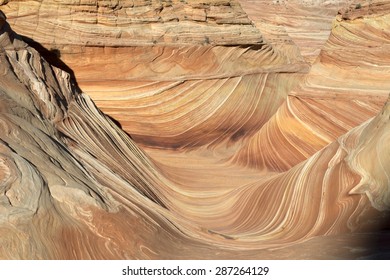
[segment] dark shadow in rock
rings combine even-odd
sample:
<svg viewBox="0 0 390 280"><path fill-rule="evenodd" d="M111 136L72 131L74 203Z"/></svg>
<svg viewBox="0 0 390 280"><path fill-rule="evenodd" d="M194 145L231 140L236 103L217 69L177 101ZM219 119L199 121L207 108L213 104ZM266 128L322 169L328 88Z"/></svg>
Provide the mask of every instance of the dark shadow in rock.
<svg viewBox="0 0 390 280"><path fill-rule="evenodd" d="M123 130L122 126L119 121L113 118L112 116L105 114L106 117L110 119L113 123L121 129Z"/></svg>
<svg viewBox="0 0 390 280"><path fill-rule="evenodd" d="M384 213L381 224L377 231L370 236L369 244L369 251L370 251L369 255L365 257L365 259L382 260L390 260L390 213Z"/></svg>
<svg viewBox="0 0 390 280"><path fill-rule="evenodd" d="M111 116L103 113L107 118L123 131L130 139L134 140L132 136L124 130L123 129L121 123L117 120L115 119Z"/></svg>
<svg viewBox="0 0 390 280"><path fill-rule="evenodd" d="M51 65L60 69L70 74L71 82L75 89L77 93L81 93L82 91L78 85L75 75L73 70L61 60L61 50L53 48L49 50L43 46L39 43L28 37L19 34L15 34L15 37L22 40L39 52L42 57ZM118 127L128 135L132 139L133 139L130 134L123 130L122 126L119 121L108 115L103 113L99 108L99 111L112 121L112 123Z"/></svg>
<svg viewBox="0 0 390 280"><path fill-rule="evenodd" d="M79 93L82 91L79 87L73 70L60 59L61 55L61 53L59 49L54 49L56 48L50 49L50 50L46 48L39 43L28 37L18 34L17 36L25 42L30 46L39 52L42 57L50 64L53 66L58 68L70 74L72 84Z"/></svg>

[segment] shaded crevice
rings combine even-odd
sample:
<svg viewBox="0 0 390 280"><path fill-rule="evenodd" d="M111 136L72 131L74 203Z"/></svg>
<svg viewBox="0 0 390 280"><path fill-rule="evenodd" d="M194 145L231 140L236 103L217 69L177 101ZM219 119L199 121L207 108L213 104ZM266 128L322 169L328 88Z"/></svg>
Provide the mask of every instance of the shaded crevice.
<svg viewBox="0 0 390 280"><path fill-rule="evenodd" d="M42 45L34 40L26 36L20 35L16 35L18 36L26 43L30 46L37 50L40 54L49 64L66 72L69 73L71 79L71 83L75 88L77 92L81 92L81 90L78 85L74 72L71 68L60 59L61 54L60 50L56 49L55 48L50 50L46 48Z"/></svg>

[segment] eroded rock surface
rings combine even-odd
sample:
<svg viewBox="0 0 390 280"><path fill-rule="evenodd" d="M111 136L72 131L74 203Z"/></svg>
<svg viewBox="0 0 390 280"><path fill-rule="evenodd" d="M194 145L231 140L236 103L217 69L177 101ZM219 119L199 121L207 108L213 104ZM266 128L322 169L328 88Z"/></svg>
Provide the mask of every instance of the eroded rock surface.
<svg viewBox="0 0 390 280"><path fill-rule="evenodd" d="M10 20L1 13L0 52L0 259L205 259L269 258L282 259L377 258L373 241L388 221L390 174L390 141L388 58L388 1L370 1L359 6L348 1L327 30L331 30L329 38L324 41L325 32L306 40L315 30L302 28L296 23L314 21L301 18L308 10L321 18L319 25L325 26L341 1L325 3L316 12L308 1L283 1L271 4L289 8L274 22L264 9L252 9L248 19L244 11L254 5L254 1L242 1L244 9L235 1L63 1L11 1L0 6ZM81 90L70 74L52 65L31 44L44 54L43 47L59 49L60 59L73 71ZM280 19L295 14L291 22L285 23ZM103 111L118 120L127 134ZM10 25L25 37L15 35ZM58 58L52 62L64 68ZM210 41L200 40L206 33ZM174 42L172 33L181 38ZM152 42L157 34L165 34ZM139 34L136 30L151 31Z"/></svg>

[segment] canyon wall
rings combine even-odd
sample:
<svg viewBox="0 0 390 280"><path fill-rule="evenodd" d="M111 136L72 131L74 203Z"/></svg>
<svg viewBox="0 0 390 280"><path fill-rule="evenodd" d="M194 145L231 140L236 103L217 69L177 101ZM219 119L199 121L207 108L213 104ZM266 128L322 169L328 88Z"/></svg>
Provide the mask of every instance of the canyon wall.
<svg viewBox="0 0 390 280"><path fill-rule="evenodd" d="M1 5L0 58L0 209L1 259L302 259L381 258L386 251L378 252L376 241L389 236L379 232L388 225L390 157L388 146L390 138L389 63L387 53L389 45L389 1L326 1L318 5L312 1L58 1L3 1Z"/></svg>

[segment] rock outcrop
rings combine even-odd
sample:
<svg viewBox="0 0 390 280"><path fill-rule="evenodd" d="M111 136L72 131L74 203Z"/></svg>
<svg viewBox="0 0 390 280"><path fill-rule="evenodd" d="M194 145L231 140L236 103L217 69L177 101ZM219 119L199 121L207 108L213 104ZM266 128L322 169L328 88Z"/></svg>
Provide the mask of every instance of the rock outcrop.
<svg viewBox="0 0 390 280"><path fill-rule="evenodd" d="M377 232L387 224L390 204L390 133L387 46L387 1L370 1L370 5L351 3L336 16L328 41L316 38L304 50L301 38L295 37L278 22L267 21L268 16L253 8L250 21L244 11L252 1L243 1L243 10L236 1L86 1L11 1L0 6L9 19L1 12L0 27L0 259L204 259L271 258L280 259L379 258L373 240L382 236ZM325 10L324 25L340 1L331 1ZM260 26L262 21L280 32L263 34ZM46 57L45 48L59 50L60 58ZM288 5L298 4L305 7L305 1L291 1ZM321 52L314 62L313 56L320 48ZM207 33L209 42L200 40ZM14 34L12 27L24 36ZM138 35L137 30L150 30ZM165 35L151 42L160 33ZM75 71L70 74L60 68Z"/></svg>
<svg viewBox="0 0 390 280"><path fill-rule="evenodd" d="M137 1L87 1L82 5L76 5L71 1L54 1L47 0L26 2L14 1L7 4L4 9L14 30L37 42L47 49L58 50L61 59L73 71L82 90L91 96L101 110L120 122L122 128L138 142L151 147L159 146L175 148L204 145L213 142L233 142L242 137L254 134L276 111L287 95L309 68L295 46L293 52L282 52L263 40L262 34L251 22L236 1ZM188 16L197 14L202 10L208 15L203 22ZM166 10L174 10L175 20L162 17ZM232 115L237 115L235 125L228 121ZM128 15L140 12L138 19ZM103 18L96 22L88 22L92 18ZM172 33L177 40L169 39ZM113 23L107 24L108 19L112 19ZM176 108L180 104L184 110ZM159 120L155 122L157 114Z"/></svg>
<svg viewBox="0 0 390 280"><path fill-rule="evenodd" d="M296 88L292 90L284 103L266 125L254 135L235 157L235 161L260 169L284 171L312 155L320 149L334 141L338 137L375 115L382 107L387 98L390 85L388 77L390 62L387 55L389 46L389 28L388 13L383 12L386 7L381 1L372 1L370 6L373 11L380 10L381 12L372 13L370 9L362 16L353 20L345 20L343 15L339 14L334 21L330 36L310 71ZM360 15L365 8L357 9L354 3L349 6L351 15L354 11Z"/></svg>
<svg viewBox="0 0 390 280"><path fill-rule="evenodd" d="M313 63L318 56L322 48L329 36L331 30L332 22L340 9L345 8L352 0L341 0L319 1L313 0L309 1L301 0L276 0L272 1L262 0L240 0L241 5L250 18L261 32L264 38L276 48L281 48L285 52L291 51L294 47L299 49L299 51L306 61Z"/></svg>

